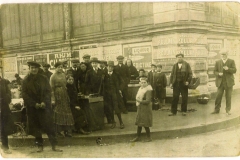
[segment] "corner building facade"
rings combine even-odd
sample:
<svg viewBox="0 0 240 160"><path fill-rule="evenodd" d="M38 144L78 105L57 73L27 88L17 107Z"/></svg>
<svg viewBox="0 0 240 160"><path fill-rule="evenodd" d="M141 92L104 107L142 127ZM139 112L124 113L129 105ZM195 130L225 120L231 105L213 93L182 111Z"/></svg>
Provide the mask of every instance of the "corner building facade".
<svg viewBox="0 0 240 160"><path fill-rule="evenodd" d="M138 69L143 68L150 71L150 63L161 63L169 81L169 75L173 65L176 61L175 55L178 53L183 53L187 62L189 62L195 75L200 77L201 83L198 89L189 91L191 96L212 92L215 88L214 81L213 69L215 61L220 58L219 52L222 47L229 49L229 57L235 60L238 72L235 75L235 88L239 88L240 78L240 50L239 23L240 7L239 3L232 2L155 2L153 3L58 3L48 4L44 3L40 4L3 4L0 9L1 16L0 25L0 29L2 37L0 40L0 50L1 56L0 71L2 76L10 80L14 79L14 74L18 73L23 76L27 74L28 68L25 63L30 60L35 60L41 63L49 63L52 70L55 63L62 60L77 58L82 62L82 55L87 54L106 60L116 60L117 55L123 55L124 57L132 59L134 64ZM167 87L167 96L172 96L172 90Z"/></svg>

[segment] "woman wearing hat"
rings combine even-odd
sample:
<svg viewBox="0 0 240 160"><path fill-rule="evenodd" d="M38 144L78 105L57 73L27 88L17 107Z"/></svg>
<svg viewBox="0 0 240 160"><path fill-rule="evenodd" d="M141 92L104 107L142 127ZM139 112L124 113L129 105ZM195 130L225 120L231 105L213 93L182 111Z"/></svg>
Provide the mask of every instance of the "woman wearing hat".
<svg viewBox="0 0 240 160"><path fill-rule="evenodd" d="M50 83L52 90L53 94L52 95L52 104L55 105L54 110L54 121L57 133L60 136L62 136L61 131L64 131L65 136L68 137L72 137L71 132L72 128L73 130L74 121L71 110L70 105L69 99L67 91L66 86L67 83L65 74L62 71L63 66L61 62L57 62L54 66L56 71L51 77L50 79Z"/></svg>

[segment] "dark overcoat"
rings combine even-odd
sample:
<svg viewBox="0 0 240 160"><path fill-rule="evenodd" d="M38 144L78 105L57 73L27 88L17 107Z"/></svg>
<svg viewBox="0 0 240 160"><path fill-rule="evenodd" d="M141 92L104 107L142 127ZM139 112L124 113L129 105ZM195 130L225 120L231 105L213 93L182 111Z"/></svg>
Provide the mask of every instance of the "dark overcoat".
<svg viewBox="0 0 240 160"><path fill-rule="evenodd" d="M135 67L132 65L129 67L128 68L130 76L131 81L132 80L136 80L136 79L139 75L138 71L137 71L136 67Z"/></svg>
<svg viewBox="0 0 240 160"><path fill-rule="evenodd" d="M1 131L0 133L5 135L9 135L13 133L14 129L14 123L12 117L11 111L10 110L9 105L11 101L11 94L10 90L8 86L9 82L6 80L0 77L0 107L1 111L0 115L1 123L1 128L0 126Z"/></svg>
<svg viewBox="0 0 240 160"><path fill-rule="evenodd" d="M43 72L41 73L46 76L50 82L50 78L53 73L48 70L49 71Z"/></svg>
<svg viewBox="0 0 240 160"><path fill-rule="evenodd" d="M42 133L42 129L47 130L53 132L54 127L53 122L53 113L51 107L51 88L48 80L44 75L37 73L39 74L34 75L30 74L26 75L23 81L22 88L22 94L25 106L26 106L27 110L28 121L29 129L29 134L33 135L34 136L38 136ZM45 109L36 109L35 107L36 103L42 103L40 102L44 102L46 105Z"/></svg>
<svg viewBox="0 0 240 160"><path fill-rule="evenodd" d="M130 80L130 75L128 67L126 65L122 64L120 68L120 65L116 65L114 69L118 75L119 75L122 80L120 86L121 90L125 90L123 89L128 87L128 84Z"/></svg>
<svg viewBox="0 0 240 160"><path fill-rule="evenodd" d="M86 94L86 83L85 82L87 70L84 71L80 70L79 73L78 82L79 88L79 92L84 93L82 94Z"/></svg>
<svg viewBox="0 0 240 160"><path fill-rule="evenodd" d="M101 84L104 75L102 70L100 69L97 70L97 74L93 69L91 69L87 71L86 75L85 82L87 89L87 94L91 94L98 93L100 89L100 92L103 90L99 88L102 87Z"/></svg>
<svg viewBox="0 0 240 160"><path fill-rule="evenodd" d="M119 104L119 98L121 98L119 94L120 86L120 79L119 75L115 72L113 71L112 75L111 76L107 73L105 73L103 84L103 91L104 103L105 107L114 109L116 113L120 113Z"/></svg>

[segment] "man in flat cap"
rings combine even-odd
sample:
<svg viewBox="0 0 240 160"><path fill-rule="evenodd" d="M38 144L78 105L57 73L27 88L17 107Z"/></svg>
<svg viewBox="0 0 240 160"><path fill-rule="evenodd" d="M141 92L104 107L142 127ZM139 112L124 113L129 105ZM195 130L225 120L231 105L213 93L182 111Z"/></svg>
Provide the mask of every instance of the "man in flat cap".
<svg viewBox="0 0 240 160"><path fill-rule="evenodd" d="M118 98L120 97L119 94L121 94L120 85L120 79L119 75L115 72L114 67L114 61L109 61L107 62L108 68L107 66L108 71L103 74L105 74L103 84L104 92L103 90L104 104L104 108L105 114L109 123L111 123L111 129L115 128L116 127L116 123L114 117L114 112L117 116L120 124L120 129L123 129L124 127L124 126L121 115L121 110L118 103L120 103L119 102Z"/></svg>
<svg viewBox="0 0 240 160"><path fill-rule="evenodd" d="M180 93L182 97L181 111L183 116L186 116L188 99L188 86L191 80L192 76L192 71L190 66L187 62L183 60L184 56L182 53L180 53L176 55L177 61L173 66L170 77L170 86L173 90L173 98L171 108L171 114L168 115L171 116L175 116L177 113L177 107L179 99Z"/></svg>
<svg viewBox="0 0 240 160"><path fill-rule="evenodd" d="M124 57L120 55L120 56L117 57L118 64L115 67L116 72L120 75L121 80L120 84L120 88L122 92L123 99L124 105L126 107L122 107L126 109L122 112L125 114L127 114L128 111L127 106L128 89L128 84L130 81L130 75L129 70L127 66L123 64Z"/></svg>
<svg viewBox="0 0 240 160"><path fill-rule="evenodd" d="M91 62L92 67L91 69L87 71L86 75L85 84L86 82L87 92L89 94L94 94L98 93L100 94L102 90L102 86L101 85L103 76L103 72L102 70L98 68L99 61L98 58L94 57L91 57L90 64Z"/></svg>
<svg viewBox="0 0 240 160"><path fill-rule="evenodd" d="M47 77L43 75L38 73L40 66L40 64L36 62L32 61L28 62L27 63L29 67L29 74L26 75L23 81L22 88L22 94L25 106L26 106L27 110L28 121L29 129L29 134L34 136L35 138L35 143L38 147L37 153L38 152L42 152L43 150L43 144L42 131L44 131L48 136L50 142L52 146L52 150L55 151L59 152L63 151L56 148L57 142L53 121L53 113L51 107L51 88L48 80Z"/></svg>
<svg viewBox="0 0 240 160"><path fill-rule="evenodd" d="M215 101L215 107L214 112L211 113L214 114L219 114L221 105L222 97L225 90L226 105L226 109L225 107L226 113L227 115L231 115L230 111L231 109L231 96L233 88L234 83L235 85L234 79L234 75L232 74L236 73L236 67L235 62L233 59L229 59L228 56L228 50L223 48L224 49L220 50L221 58L220 60L216 61L214 69L214 73L216 77L215 83L217 88L217 93Z"/></svg>
<svg viewBox="0 0 240 160"><path fill-rule="evenodd" d="M92 57L88 54L84 54L86 55L82 55L84 56L82 57L84 62L85 62L87 66L87 70L90 70L92 67L90 61L90 57Z"/></svg>
<svg viewBox="0 0 240 160"><path fill-rule="evenodd" d="M48 79L49 81L50 79L50 78L52 74L53 73L49 71L50 65L51 64L47 64L47 63L43 65L43 73L42 74L46 76Z"/></svg>
<svg viewBox="0 0 240 160"><path fill-rule="evenodd" d="M79 62L80 63L78 59L73 59L72 61L71 59L72 65L72 67L71 68L67 70L67 75L71 75L74 79L74 83L76 87L78 93L79 91L78 82L80 69L78 67Z"/></svg>

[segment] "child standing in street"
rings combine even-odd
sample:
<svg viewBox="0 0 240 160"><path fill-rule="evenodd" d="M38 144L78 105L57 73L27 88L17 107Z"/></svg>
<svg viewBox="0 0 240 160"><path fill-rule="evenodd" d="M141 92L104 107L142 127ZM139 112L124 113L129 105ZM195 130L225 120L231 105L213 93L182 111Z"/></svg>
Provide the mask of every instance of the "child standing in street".
<svg viewBox="0 0 240 160"><path fill-rule="evenodd" d="M137 137L131 140L131 142L135 142L140 140L141 130L142 132L142 127L144 127L146 131L147 137L146 143L152 141L150 134L150 127L152 127L152 101L151 103L152 97L152 93L153 89L152 89L151 85L149 85L147 81L147 77L141 77L140 80L140 87L137 93L136 98L137 113L136 122L135 124L138 126L137 129Z"/></svg>
<svg viewBox="0 0 240 160"><path fill-rule="evenodd" d="M157 66L157 72L154 76L154 80L155 96L154 98L158 100L159 105L157 106L159 107L154 109L159 110L162 108L162 107L165 101L166 96L166 92L167 80L165 73L162 72L162 66L163 65L159 64Z"/></svg>

